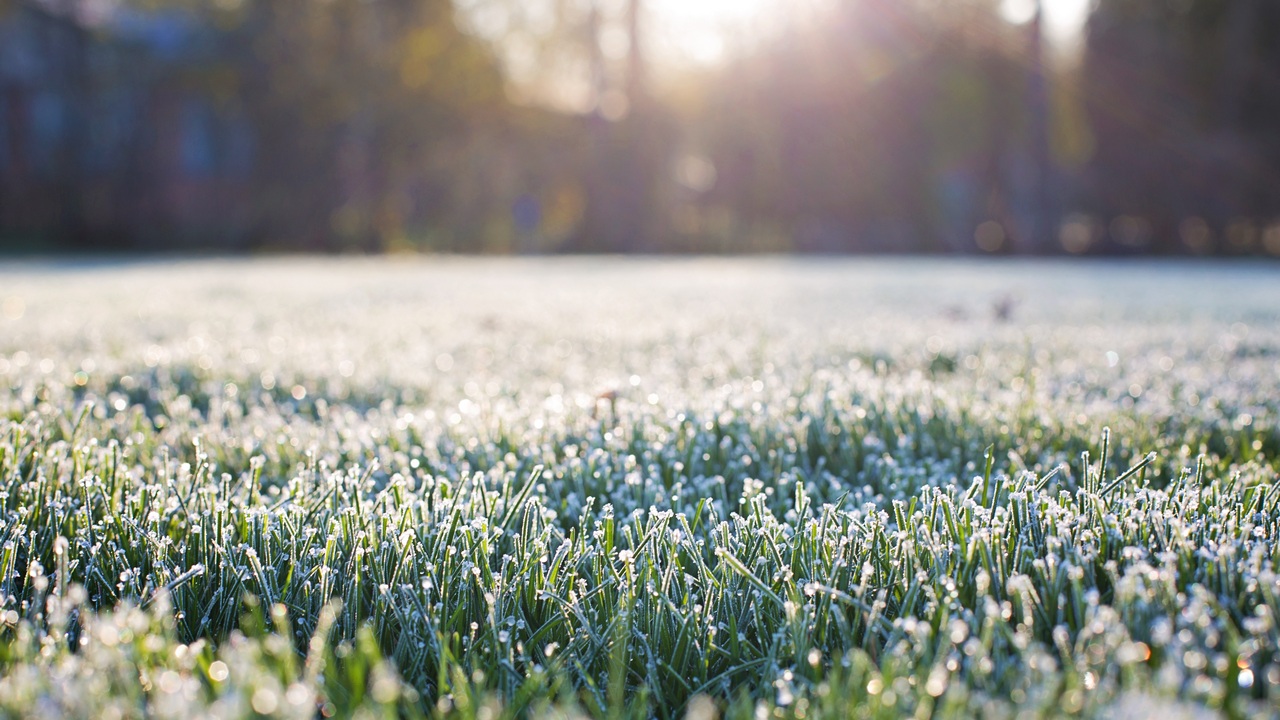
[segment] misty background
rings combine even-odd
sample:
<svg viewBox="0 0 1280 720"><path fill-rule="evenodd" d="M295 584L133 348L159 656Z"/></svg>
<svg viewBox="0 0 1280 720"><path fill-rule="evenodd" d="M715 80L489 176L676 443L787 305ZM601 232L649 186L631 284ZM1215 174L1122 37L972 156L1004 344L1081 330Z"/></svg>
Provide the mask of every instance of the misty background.
<svg viewBox="0 0 1280 720"><path fill-rule="evenodd" d="M1280 4L1269 0L423 0L0 0L0 252L170 251L453 252L823 252L1280 256Z"/></svg>

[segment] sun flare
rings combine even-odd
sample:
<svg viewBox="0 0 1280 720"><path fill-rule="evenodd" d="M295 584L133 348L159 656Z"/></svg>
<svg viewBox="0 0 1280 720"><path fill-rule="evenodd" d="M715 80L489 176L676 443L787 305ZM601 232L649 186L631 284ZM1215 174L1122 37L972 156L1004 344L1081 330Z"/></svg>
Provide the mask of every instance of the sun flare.
<svg viewBox="0 0 1280 720"><path fill-rule="evenodd" d="M825 0L661 0L649 0L646 10L651 23L651 46L655 60L661 64L682 64L688 62L710 65L723 61L735 50L781 27L790 17L807 10L820 11ZM1073 47L1080 36L1091 4L1087 0L1000 0L1000 16L1012 24L1019 25L1029 20L1039 5L1043 10L1046 36L1053 45L1064 48Z"/></svg>
<svg viewBox="0 0 1280 720"><path fill-rule="evenodd" d="M652 35L658 60L689 60L704 64L713 64L725 58L736 43L755 37L782 22L787 5L780 0L651 0L648 10L653 24Z"/></svg>

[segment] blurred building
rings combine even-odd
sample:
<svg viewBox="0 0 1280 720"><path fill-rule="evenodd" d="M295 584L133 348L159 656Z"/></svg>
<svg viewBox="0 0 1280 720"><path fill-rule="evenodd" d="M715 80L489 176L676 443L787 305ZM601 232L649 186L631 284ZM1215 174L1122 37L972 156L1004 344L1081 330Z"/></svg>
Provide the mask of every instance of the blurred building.
<svg viewBox="0 0 1280 720"><path fill-rule="evenodd" d="M210 51L217 36L180 11L152 12L117 9L102 17L66 11L56 6L23 2L0 17L0 233L39 248L39 237L55 235L64 243L81 246L115 236L120 244L145 246L160 239L229 237L244 229L237 215L250 169L253 140L249 125L220 106L208 80L218 72Z"/></svg>

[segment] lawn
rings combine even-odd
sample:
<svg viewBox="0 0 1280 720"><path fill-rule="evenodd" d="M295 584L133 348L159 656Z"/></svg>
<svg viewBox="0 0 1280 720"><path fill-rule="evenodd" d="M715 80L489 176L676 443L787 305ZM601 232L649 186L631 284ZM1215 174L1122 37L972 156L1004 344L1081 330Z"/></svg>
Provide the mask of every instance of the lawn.
<svg viewBox="0 0 1280 720"><path fill-rule="evenodd" d="M502 716L712 718L945 717L1276 717L1280 703L1280 264L920 261L916 260L275 259L271 260L0 265L0 716L109 718Z"/></svg>

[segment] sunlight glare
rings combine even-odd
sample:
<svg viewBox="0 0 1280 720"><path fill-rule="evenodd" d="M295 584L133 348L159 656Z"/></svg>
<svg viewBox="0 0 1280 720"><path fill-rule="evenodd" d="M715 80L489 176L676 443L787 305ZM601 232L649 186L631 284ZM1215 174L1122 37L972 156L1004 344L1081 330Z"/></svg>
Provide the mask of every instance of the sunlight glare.
<svg viewBox="0 0 1280 720"><path fill-rule="evenodd" d="M701 64L714 64L723 60L731 49L733 40L745 32L749 35L765 24L781 22L783 6L779 0L651 0L648 8L653 24L653 35L659 60L686 60Z"/></svg>
<svg viewBox="0 0 1280 720"><path fill-rule="evenodd" d="M1044 8L1045 16L1044 30L1049 41L1062 47L1076 46L1083 37L1084 28L1092 6L1091 0L1045 0Z"/></svg>
<svg viewBox="0 0 1280 720"><path fill-rule="evenodd" d="M1091 0L1041 0L1044 15L1043 24L1043 31L1049 43L1061 49L1070 49L1076 46L1081 39L1091 6ZM1010 24L1021 25L1031 21L1036 13L1037 0L1002 0L999 6L1000 17Z"/></svg>
<svg viewBox="0 0 1280 720"><path fill-rule="evenodd" d="M714 65L724 60L743 42L749 42L786 22L787 14L797 10L797 2L780 0L650 0L646 9L652 25L652 50L658 63ZM1091 0L1040 0L1044 14L1043 31L1050 46L1069 54L1079 45L1091 6ZM1000 0L998 8L1001 17L1011 24L1020 25L1030 21L1036 12L1037 0Z"/></svg>

